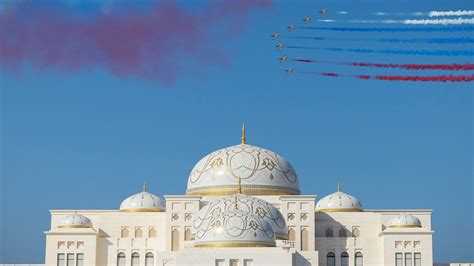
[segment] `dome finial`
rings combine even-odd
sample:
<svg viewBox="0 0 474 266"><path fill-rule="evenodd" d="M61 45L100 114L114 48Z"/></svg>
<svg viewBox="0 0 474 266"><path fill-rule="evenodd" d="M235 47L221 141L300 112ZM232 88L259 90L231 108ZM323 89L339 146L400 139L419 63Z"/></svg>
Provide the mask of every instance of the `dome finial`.
<svg viewBox="0 0 474 266"><path fill-rule="evenodd" d="M241 179L240 175L238 178L238 194L242 194Z"/></svg>
<svg viewBox="0 0 474 266"><path fill-rule="evenodd" d="M234 202L236 211L238 208L238 195L241 194L242 194L241 182L241 178L239 175L238 180L238 187L237 192L234 196Z"/></svg>
<svg viewBox="0 0 474 266"><path fill-rule="evenodd" d="M147 192L147 187L146 182L145 180L143 187L143 192Z"/></svg>
<svg viewBox="0 0 474 266"><path fill-rule="evenodd" d="M241 144L246 144L246 134L245 129L245 125L243 122L242 127L242 131Z"/></svg>
<svg viewBox="0 0 474 266"><path fill-rule="evenodd" d="M339 193L340 191L340 182L338 182L338 188L337 189Z"/></svg>

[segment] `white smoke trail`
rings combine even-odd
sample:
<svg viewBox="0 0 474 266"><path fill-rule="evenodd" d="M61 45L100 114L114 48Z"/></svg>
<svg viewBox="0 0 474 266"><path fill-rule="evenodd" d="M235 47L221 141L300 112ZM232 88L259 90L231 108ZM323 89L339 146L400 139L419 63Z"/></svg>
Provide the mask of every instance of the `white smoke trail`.
<svg viewBox="0 0 474 266"><path fill-rule="evenodd" d="M338 14L341 14L344 15L349 13L346 11L339 11Z"/></svg>
<svg viewBox="0 0 474 266"><path fill-rule="evenodd" d="M412 20L406 19L408 20L403 20L403 24L416 25L453 25L470 24L474 24L474 18L466 19L461 18L458 18L454 19L428 19Z"/></svg>
<svg viewBox="0 0 474 266"><path fill-rule="evenodd" d="M318 22L329 23L341 22L341 23L345 22L346 23L372 23L377 24L375 23L390 24L394 24L399 23L399 24L403 23L403 20L333 20L328 19L324 20L317 20Z"/></svg>
<svg viewBox="0 0 474 266"><path fill-rule="evenodd" d="M453 19L417 19L395 20L333 20L329 19L323 20L317 20L318 22L329 23L334 23L338 22L345 23L343 22L353 23L386 24L395 24L418 25L460 25L467 24L471 25L474 24L474 18L465 19L463 18L457 18Z"/></svg>
<svg viewBox="0 0 474 266"><path fill-rule="evenodd" d="M428 13L429 17L448 16L470 16L474 15L474 10L459 10L455 11L431 11Z"/></svg>
<svg viewBox="0 0 474 266"><path fill-rule="evenodd" d="M375 12L374 15L379 16L392 16L390 15L398 16L420 16L427 15L430 13L422 12L410 12L412 13L404 12Z"/></svg>
<svg viewBox="0 0 474 266"><path fill-rule="evenodd" d="M459 10L455 11L440 11L418 12L377 12L373 13L374 15L379 16L427 16L432 17L453 16L474 16L474 10Z"/></svg>

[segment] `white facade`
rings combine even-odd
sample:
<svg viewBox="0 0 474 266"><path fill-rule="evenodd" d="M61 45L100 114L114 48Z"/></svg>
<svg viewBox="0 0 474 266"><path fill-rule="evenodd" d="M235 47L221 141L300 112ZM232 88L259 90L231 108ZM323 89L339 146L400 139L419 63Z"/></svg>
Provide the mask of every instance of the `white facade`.
<svg viewBox="0 0 474 266"><path fill-rule="evenodd" d="M219 150L201 159L191 172L188 182L187 195L170 195L162 197L143 191L126 199L118 210L51 210L51 228L46 233L46 265L118 265L131 266L146 265L173 266L190 265L243 266L283 265L360 266L432 266L432 247L431 210L366 210L355 197L339 191L325 197L317 203L316 195L300 195L296 172L284 158L273 152L246 144L243 134L242 144ZM287 230L276 228L284 225Z"/></svg>

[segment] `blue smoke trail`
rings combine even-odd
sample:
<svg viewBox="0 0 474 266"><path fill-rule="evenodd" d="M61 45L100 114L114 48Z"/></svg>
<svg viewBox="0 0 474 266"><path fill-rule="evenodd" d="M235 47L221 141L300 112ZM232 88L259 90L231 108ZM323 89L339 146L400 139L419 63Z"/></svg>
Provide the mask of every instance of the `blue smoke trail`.
<svg viewBox="0 0 474 266"><path fill-rule="evenodd" d="M321 30L332 31L355 32L441 32L464 31L474 31L474 26L465 26L443 27L411 27L381 28L368 28L346 27L316 27L302 26L297 29L310 29Z"/></svg>
<svg viewBox="0 0 474 266"><path fill-rule="evenodd" d="M377 41L389 43L419 43L440 44L451 44L470 43L474 43L474 38L470 38L465 37L461 38L438 38L416 39L407 39L393 38L381 39L377 39Z"/></svg>
<svg viewBox="0 0 474 266"><path fill-rule="evenodd" d="M444 56L470 56L474 55L474 50L395 50L387 49L383 50L363 49L352 49L332 48L326 48L326 50L333 51L345 51L359 53L372 53L395 54L418 55L423 55Z"/></svg>
<svg viewBox="0 0 474 266"><path fill-rule="evenodd" d="M440 44L455 44L470 43L474 43L474 38L463 37L459 38L427 38L423 39L415 38L410 39L402 38L384 38L380 39L360 38L328 38L320 37L298 36L287 36L281 38L296 39L316 40L319 41L325 40L348 41L357 41L366 42L371 41L389 43L417 43Z"/></svg>
<svg viewBox="0 0 474 266"><path fill-rule="evenodd" d="M368 49L364 49L356 48L358 49L334 48L320 48L305 46L286 46L287 48L298 49L306 49L323 50L339 52L343 52L366 53L371 53L394 54L417 55L443 56L474 56L474 50L394 50L390 49L380 50Z"/></svg>

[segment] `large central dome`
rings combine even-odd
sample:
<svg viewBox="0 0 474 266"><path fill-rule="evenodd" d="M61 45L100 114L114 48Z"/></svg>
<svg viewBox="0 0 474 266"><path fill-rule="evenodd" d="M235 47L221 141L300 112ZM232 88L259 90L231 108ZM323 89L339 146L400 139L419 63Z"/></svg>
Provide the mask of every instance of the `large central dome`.
<svg viewBox="0 0 474 266"><path fill-rule="evenodd" d="M238 190L238 179L241 178L242 193L249 195L296 195L300 194L298 179L295 171L288 161L276 153L262 148L246 144L245 133L245 128L243 128L242 140L241 144L221 149L211 153L200 160L193 168L189 176L187 190L187 195L232 195Z"/></svg>

